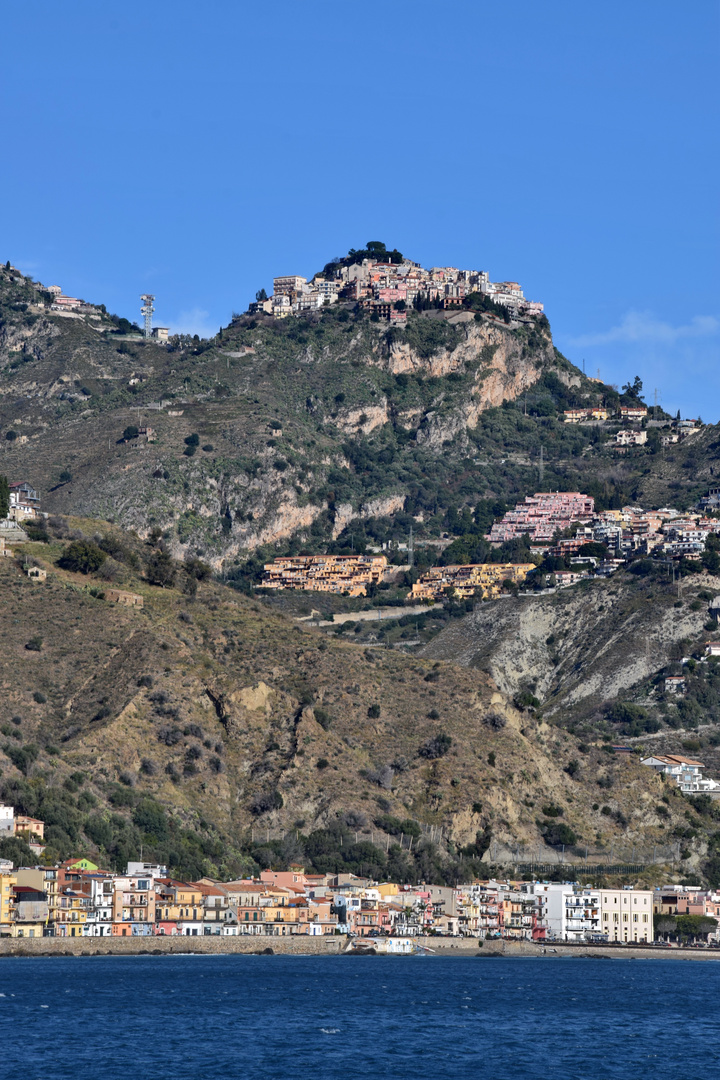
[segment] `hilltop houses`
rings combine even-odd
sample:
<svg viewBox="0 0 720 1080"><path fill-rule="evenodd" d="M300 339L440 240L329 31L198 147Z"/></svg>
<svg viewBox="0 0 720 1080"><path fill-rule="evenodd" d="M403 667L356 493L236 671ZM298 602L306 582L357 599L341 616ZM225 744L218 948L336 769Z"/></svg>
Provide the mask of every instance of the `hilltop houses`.
<svg viewBox="0 0 720 1080"><path fill-rule="evenodd" d="M307 313L341 301L352 301L360 304L379 318L392 322L404 322L407 316L406 309L417 303L432 303L447 309L460 306L471 293L480 293L497 304L504 306L515 317L532 318L543 314L543 304L526 299L518 282L491 282L487 271L463 270L453 267L436 267L425 269L410 260L393 261L388 253L378 253L377 258L365 258L348 266L343 262L326 267L325 272L309 281L299 274L274 277L272 297L250 304L250 312L262 312L280 318Z"/></svg>

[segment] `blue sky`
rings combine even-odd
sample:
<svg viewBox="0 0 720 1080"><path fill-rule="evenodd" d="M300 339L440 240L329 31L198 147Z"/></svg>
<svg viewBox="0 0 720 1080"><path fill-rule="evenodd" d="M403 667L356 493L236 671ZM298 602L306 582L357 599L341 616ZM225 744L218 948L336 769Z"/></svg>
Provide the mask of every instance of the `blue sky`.
<svg viewBox="0 0 720 1080"><path fill-rule="evenodd" d="M638 373L666 408L716 421L720 418L717 180L718 5L712 0L682 6L663 0L577 4L577 0L520 0L511 6L462 0L370 0L352 5L320 0L253 5L226 0L72 1L64 5L38 0L0 14L0 126L3 151L0 254L43 281L139 320L140 292L156 293L156 322L192 332L214 332L278 273L316 273L329 258L377 238L424 263L487 269L494 280L518 279L529 298L544 301L558 347L588 372L620 384Z"/></svg>

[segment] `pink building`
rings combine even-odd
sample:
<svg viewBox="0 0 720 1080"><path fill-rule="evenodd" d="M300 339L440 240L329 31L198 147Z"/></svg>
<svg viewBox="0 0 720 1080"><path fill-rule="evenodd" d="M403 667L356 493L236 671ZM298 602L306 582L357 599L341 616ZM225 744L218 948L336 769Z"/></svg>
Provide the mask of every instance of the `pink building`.
<svg viewBox="0 0 720 1080"><path fill-rule="evenodd" d="M500 543L526 533L532 541L551 541L556 531L563 531L576 523L591 520L594 510L594 498L578 492L548 492L526 497L523 503L518 503L513 510L507 512L501 521L494 523L488 538L492 543Z"/></svg>

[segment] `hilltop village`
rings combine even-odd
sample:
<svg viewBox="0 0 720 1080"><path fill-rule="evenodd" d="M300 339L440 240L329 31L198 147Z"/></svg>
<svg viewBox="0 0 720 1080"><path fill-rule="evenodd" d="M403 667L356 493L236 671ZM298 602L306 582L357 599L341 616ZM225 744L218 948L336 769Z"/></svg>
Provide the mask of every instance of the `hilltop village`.
<svg viewBox="0 0 720 1080"><path fill-rule="evenodd" d="M378 318L394 323L404 323L407 319L407 308L437 306L443 308L461 307L471 294L478 294L488 302L488 309L500 317L533 318L543 315L543 303L526 300L518 282L492 283L486 271L441 267L424 268L395 251L388 252L382 242L369 243L365 252L351 252L348 258L327 264L322 274L315 275L310 281L299 275L275 276L272 296L267 297L262 290L250 308L251 313L264 313L277 318L301 315L341 301L354 301Z"/></svg>

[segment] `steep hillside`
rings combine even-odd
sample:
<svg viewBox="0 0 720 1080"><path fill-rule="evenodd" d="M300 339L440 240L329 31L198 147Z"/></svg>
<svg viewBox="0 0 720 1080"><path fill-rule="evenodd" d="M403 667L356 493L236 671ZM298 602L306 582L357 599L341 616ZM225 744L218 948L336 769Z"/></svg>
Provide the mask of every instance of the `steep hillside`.
<svg viewBox="0 0 720 1080"><path fill-rule="evenodd" d="M531 692L542 704L542 714L591 731L585 722L601 717L603 704L625 696L683 656L683 649L718 636L715 620L710 618L709 603L720 591L720 580L707 575L685 580L680 601L677 590L659 568L653 578L627 573L551 593L519 595L477 605L473 613L453 622L423 649L421 654L428 659L443 659L487 672L509 698Z"/></svg>
<svg viewBox="0 0 720 1080"><path fill-rule="evenodd" d="M520 848L544 861L558 858L562 845L623 859L648 857L652 846L669 859L678 827L687 830L688 804L630 757L619 757L514 707L484 672L468 667L342 644L267 611L260 603L204 579L202 566L175 567L175 585L164 588L150 584L162 552L105 524L77 520L53 523L49 542L27 545L24 556L49 569L46 584L32 584L14 559L0 560L3 607L1 666L3 705L0 796L48 821L49 857L86 849L115 864L137 851L170 861L179 871L232 873L302 857L317 868L346 867L413 880L420 876L451 880L485 858L499 861ZM115 554L90 577L58 566L70 543L97 541ZM705 823L692 811L699 824L684 850L686 871L697 870L704 862L711 817ZM143 609L123 608L103 598L107 581L143 596Z"/></svg>
<svg viewBox="0 0 720 1080"><path fill-rule="evenodd" d="M109 518L145 536L158 527L177 556L198 552L217 569L241 566L252 553L347 546L407 539L411 525L417 542L462 534L481 500L510 501L538 488L540 449L544 456L543 486L587 490L606 506L644 498L655 504L689 505L705 490L716 469L720 444L714 427L678 448L617 458L608 448L606 431L563 425L558 411L582 401L617 400L617 391L589 381L554 349L546 321L505 323L486 312L413 311L403 329L374 321L352 305L341 304L304 318L240 317L210 341L175 340L169 348L124 335L130 324L104 313L65 319L46 308L43 290L12 271L0 270L0 441L3 448L2 469L13 479L28 479L40 490L45 510ZM127 428L154 428L151 440L122 437Z"/></svg>

